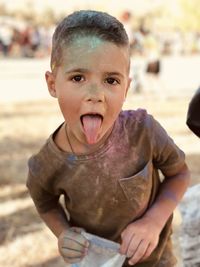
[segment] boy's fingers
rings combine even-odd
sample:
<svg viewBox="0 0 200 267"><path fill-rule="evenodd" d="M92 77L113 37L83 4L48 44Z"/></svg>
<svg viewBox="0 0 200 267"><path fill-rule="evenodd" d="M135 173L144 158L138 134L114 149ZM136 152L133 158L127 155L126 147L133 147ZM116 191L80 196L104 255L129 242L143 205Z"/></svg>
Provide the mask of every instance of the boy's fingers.
<svg viewBox="0 0 200 267"><path fill-rule="evenodd" d="M62 255L67 258L81 258L85 255L84 251L78 251L70 248L62 247Z"/></svg>
<svg viewBox="0 0 200 267"><path fill-rule="evenodd" d="M126 234L122 235L122 243L120 249L120 253L126 255L127 253L128 248L131 241L134 236L135 235L131 235Z"/></svg>
<svg viewBox="0 0 200 267"><path fill-rule="evenodd" d="M69 238L66 237L63 242L61 246L62 248L74 250L74 251L78 251L82 253L84 253L86 247L81 244L75 240L73 240Z"/></svg>
<svg viewBox="0 0 200 267"><path fill-rule="evenodd" d="M64 235L64 240L69 241L75 242L82 246L87 247L89 246L89 242L88 241L84 236L79 233L75 232L71 230L69 232L68 230L65 236Z"/></svg>
<svg viewBox="0 0 200 267"><path fill-rule="evenodd" d="M133 236L133 237L130 242L127 250L126 256L129 258L130 258L135 254L138 249L139 246L141 242L141 239L136 236Z"/></svg>
<svg viewBox="0 0 200 267"><path fill-rule="evenodd" d="M133 265L139 261L143 258L146 252L148 247L148 243L143 240L142 239L134 253L129 261L129 264L132 265Z"/></svg>
<svg viewBox="0 0 200 267"><path fill-rule="evenodd" d="M82 259L82 257L78 258L74 257L74 258L63 257L63 259L64 259L66 263L70 263L71 264L80 262Z"/></svg>
<svg viewBox="0 0 200 267"><path fill-rule="evenodd" d="M151 254L155 247L151 244L150 243L142 259L144 259L148 258Z"/></svg>

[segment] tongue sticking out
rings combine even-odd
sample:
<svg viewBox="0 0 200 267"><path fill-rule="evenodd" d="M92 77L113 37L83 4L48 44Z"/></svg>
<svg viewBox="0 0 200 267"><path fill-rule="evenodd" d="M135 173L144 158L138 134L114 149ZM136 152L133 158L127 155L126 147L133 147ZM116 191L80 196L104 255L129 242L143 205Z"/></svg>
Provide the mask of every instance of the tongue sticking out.
<svg viewBox="0 0 200 267"><path fill-rule="evenodd" d="M82 119L83 127L84 131L87 141L89 144L93 144L97 142L98 133L102 123L102 119L101 116L97 115L84 115Z"/></svg>

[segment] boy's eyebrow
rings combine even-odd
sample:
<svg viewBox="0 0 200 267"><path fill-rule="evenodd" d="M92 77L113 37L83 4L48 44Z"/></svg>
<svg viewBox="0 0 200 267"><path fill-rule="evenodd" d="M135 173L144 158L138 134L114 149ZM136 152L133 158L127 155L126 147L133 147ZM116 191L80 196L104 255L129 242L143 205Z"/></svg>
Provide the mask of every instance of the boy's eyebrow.
<svg viewBox="0 0 200 267"><path fill-rule="evenodd" d="M64 72L67 74L75 72L81 72L85 73L90 71L87 69L81 68L77 68L75 69L71 69Z"/></svg>
<svg viewBox="0 0 200 267"><path fill-rule="evenodd" d="M118 72L105 72L105 74L109 76L109 75L113 76L111 75L115 76L119 76L124 77L124 75Z"/></svg>
<svg viewBox="0 0 200 267"><path fill-rule="evenodd" d="M82 73L86 73L90 72L90 70L83 68L78 68L74 69L71 69L66 71L65 74L68 74L76 72L80 73L78 72ZM114 75L124 77L124 75L119 72L115 71L113 72L104 72L104 74L108 76L110 75Z"/></svg>

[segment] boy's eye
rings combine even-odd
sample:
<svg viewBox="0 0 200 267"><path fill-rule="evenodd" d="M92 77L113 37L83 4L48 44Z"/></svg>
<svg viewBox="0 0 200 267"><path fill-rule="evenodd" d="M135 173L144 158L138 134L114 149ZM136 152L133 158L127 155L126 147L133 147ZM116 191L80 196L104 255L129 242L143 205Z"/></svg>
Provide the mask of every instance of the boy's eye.
<svg viewBox="0 0 200 267"><path fill-rule="evenodd" d="M73 76L72 79L73 81L78 82L82 81L83 80L83 76L81 75L75 75L77 76Z"/></svg>
<svg viewBox="0 0 200 267"><path fill-rule="evenodd" d="M114 85L119 84L119 81L114 78L109 77L109 78L106 79L106 82L109 84Z"/></svg>

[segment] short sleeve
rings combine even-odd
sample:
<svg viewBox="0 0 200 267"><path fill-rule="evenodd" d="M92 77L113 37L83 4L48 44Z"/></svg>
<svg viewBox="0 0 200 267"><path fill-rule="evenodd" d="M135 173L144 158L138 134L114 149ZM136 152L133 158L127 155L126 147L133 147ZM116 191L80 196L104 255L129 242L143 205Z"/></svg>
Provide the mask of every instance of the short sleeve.
<svg viewBox="0 0 200 267"><path fill-rule="evenodd" d="M188 108L187 117L186 123L192 132L195 133L199 138L200 136L200 87L195 94L190 102L190 103Z"/></svg>
<svg viewBox="0 0 200 267"><path fill-rule="evenodd" d="M176 145L172 139L167 133L163 127L154 119L153 120L153 159L155 167L159 169L163 172L167 171L173 168L175 171L179 171L182 166L184 165L185 161L185 155L183 151Z"/></svg>
<svg viewBox="0 0 200 267"><path fill-rule="evenodd" d="M26 184L30 194L37 209L39 213L43 213L48 212L48 211L57 207L59 199L59 195L57 195L52 192L50 192L45 185L46 184L42 184L42 178L39 176L37 176L37 170L35 174L34 171L34 167L33 169L34 164L34 160L32 157L30 161L29 159L29 169L28 178Z"/></svg>

